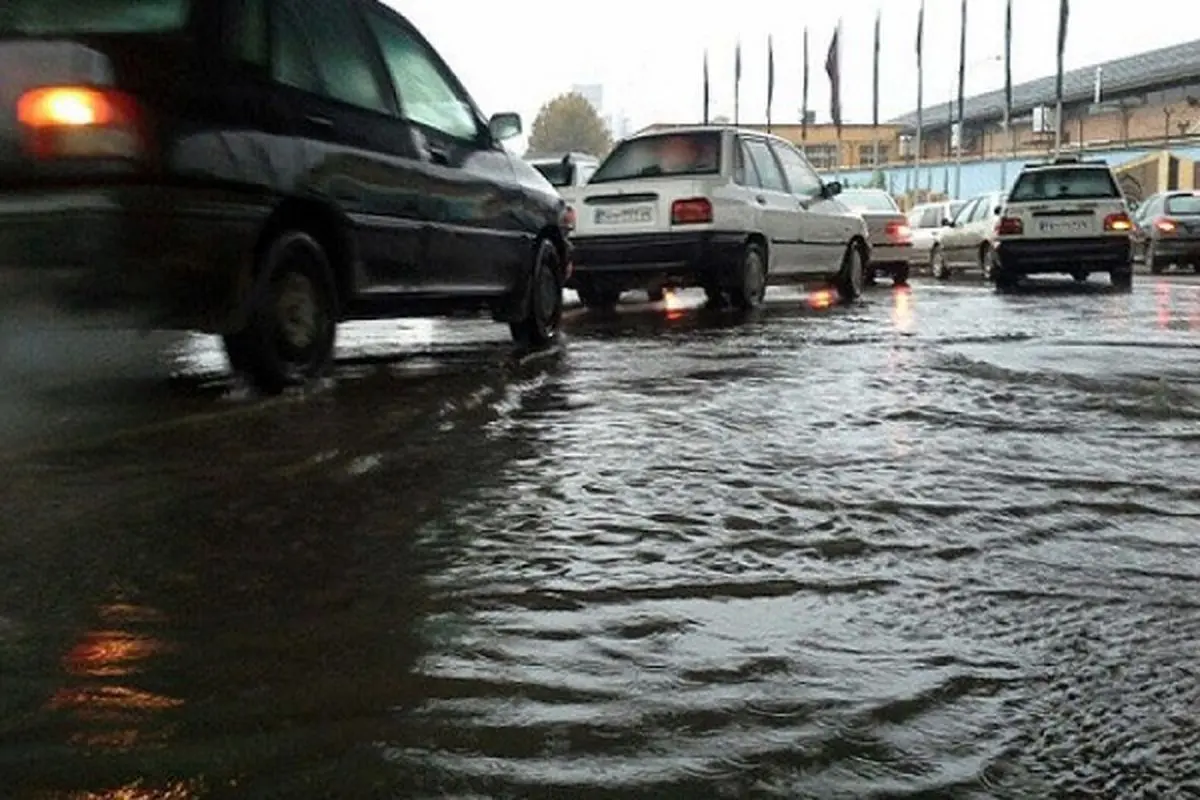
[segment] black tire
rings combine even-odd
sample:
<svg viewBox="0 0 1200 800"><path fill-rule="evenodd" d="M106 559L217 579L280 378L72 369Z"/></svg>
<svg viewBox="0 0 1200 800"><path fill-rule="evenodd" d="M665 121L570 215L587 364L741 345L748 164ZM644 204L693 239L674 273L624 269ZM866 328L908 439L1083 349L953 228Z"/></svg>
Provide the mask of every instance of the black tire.
<svg viewBox="0 0 1200 800"><path fill-rule="evenodd" d="M839 294L840 302L844 304L852 303L862 296L864 284L864 261L861 248L855 243L851 243L847 248L844 254L841 269L835 279L835 285Z"/></svg>
<svg viewBox="0 0 1200 800"><path fill-rule="evenodd" d="M661 287L648 290L648 301L651 303L659 303L664 301L665 297L665 290Z"/></svg>
<svg viewBox="0 0 1200 800"><path fill-rule="evenodd" d="M590 310L599 311L612 311L620 301L621 291L613 289L600 289L589 286L581 286L576 290L583 305Z"/></svg>
<svg viewBox="0 0 1200 800"><path fill-rule="evenodd" d="M908 284L910 275L910 266L908 264L896 266L892 274L892 278L893 286L904 286Z"/></svg>
<svg viewBox="0 0 1200 800"><path fill-rule="evenodd" d="M980 248L979 262L981 278L985 283L990 281L994 266L993 255L993 251L991 247L986 245Z"/></svg>
<svg viewBox="0 0 1200 800"><path fill-rule="evenodd" d="M1082 284L1087 282L1089 277L1089 273L1080 271L1075 271L1077 272L1072 273L1072 278L1074 282L1078 284Z"/></svg>
<svg viewBox="0 0 1200 800"><path fill-rule="evenodd" d="M940 245L935 245L932 250L930 258L930 268L932 277L938 280L944 281L949 280L952 276L952 271L949 267L946 261L944 252Z"/></svg>
<svg viewBox="0 0 1200 800"><path fill-rule="evenodd" d="M1132 269L1123 269L1110 272L1110 280L1112 287L1118 291L1125 292L1131 291L1133 286L1133 273Z"/></svg>
<svg viewBox="0 0 1200 800"><path fill-rule="evenodd" d="M541 238L535 246L530 269L527 301L525 305L525 316L520 320L510 324L510 330L515 343L529 347L544 347L556 341L559 335L563 313L563 278L558 248L549 239Z"/></svg>
<svg viewBox="0 0 1200 800"><path fill-rule="evenodd" d="M1145 251L1145 262L1151 274L1161 274L1164 270L1165 264L1161 261L1157 255L1152 241L1147 243Z"/></svg>
<svg viewBox="0 0 1200 800"><path fill-rule="evenodd" d="M767 281L767 263L765 254L761 246L755 243L748 243L743 251L737 283L729 292L731 302L736 309L746 311L759 308L764 304Z"/></svg>
<svg viewBox="0 0 1200 800"><path fill-rule="evenodd" d="M994 285L997 291L1002 292L1010 292L1015 290L1019 287L1020 277L1002 268L998 269L994 268L992 272Z"/></svg>
<svg viewBox="0 0 1200 800"><path fill-rule="evenodd" d="M247 325L243 330L225 337L225 347L231 366L250 380L255 387L268 394L278 394L289 387L305 385L327 374L333 362L338 317L336 288L329 259L320 244L308 234L289 230L275 238L266 249L258 266L258 275L261 283L252 299Z"/></svg>
<svg viewBox="0 0 1200 800"><path fill-rule="evenodd" d="M709 284L704 286L705 293L708 307L714 309L720 309L725 307L728 302L728 295L720 286L713 284Z"/></svg>

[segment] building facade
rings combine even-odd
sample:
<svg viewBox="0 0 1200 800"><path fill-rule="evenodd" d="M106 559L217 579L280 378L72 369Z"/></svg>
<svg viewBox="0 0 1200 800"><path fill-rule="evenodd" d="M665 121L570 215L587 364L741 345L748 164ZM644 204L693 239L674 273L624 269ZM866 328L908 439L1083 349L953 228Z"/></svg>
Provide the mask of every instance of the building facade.
<svg viewBox="0 0 1200 800"><path fill-rule="evenodd" d="M1193 41L1065 73L1062 142L1067 149L1099 149L1174 144L1200 138L1200 41ZM1002 157L1016 152L1021 155L1052 152L1056 138L1056 81L1053 75L1013 87L1013 116L1009 130L1004 129L1004 92L996 91L967 98L963 106L962 155L968 158ZM925 162L955 158L957 108L950 103L942 103L923 110L921 156ZM893 159L893 164L916 156L917 113L912 112L890 122L902 126L901 159Z"/></svg>
<svg viewBox="0 0 1200 800"><path fill-rule="evenodd" d="M885 164L899 157L901 140L905 127L898 124L882 124L877 128L871 125L843 125L840 138L836 126L809 124L806 129L798 123L774 124L769 128L772 134L788 140L800 147L816 169L831 169L841 166L860 168L875 165L876 145L878 145L879 164ZM693 123L672 124L660 123L646 127L643 132L651 132ZM768 131L765 124L742 124L737 127L749 130ZM718 120L716 124L729 124L722 120Z"/></svg>

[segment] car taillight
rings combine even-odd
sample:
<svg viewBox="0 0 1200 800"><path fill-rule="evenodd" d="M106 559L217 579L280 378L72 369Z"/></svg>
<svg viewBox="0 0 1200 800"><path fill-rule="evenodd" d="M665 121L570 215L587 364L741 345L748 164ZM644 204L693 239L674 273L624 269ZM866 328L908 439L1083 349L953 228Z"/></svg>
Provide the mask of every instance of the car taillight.
<svg viewBox="0 0 1200 800"><path fill-rule="evenodd" d="M1023 235L1023 223L1021 219L1017 217L1002 217L997 223L995 227L995 231L997 235Z"/></svg>
<svg viewBox="0 0 1200 800"><path fill-rule="evenodd" d="M713 222L713 210L711 202L705 198L693 198L691 199L677 200L672 204L671 213L671 220L673 225L705 224Z"/></svg>
<svg viewBox="0 0 1200 800"><path fill-rule="evenodd" d="M1128 215L1124 212L1119 212L1107 215L1104 221L1104 230L1116 232L1128 232L1132 230L1133 226L1132 222Z"/></svg>
<svg viewBox="0 0 1200 800"><path fill-rule="evenodd" d="M1177 231L1178 223L1174 220L1163 217L1164 218L1159 218L1154 221L1154 226L1159 232L1166 233L1173 233Z"/></svg>
<svg viewBox="0 0 1200 800"><path fill-rule="evenodd" d="M911 229L908 224L899 222L888 222L885 232L889 239L901 241L908 241L911 237Z"/></svg>
<svg viewBox="0 0 1200 800"><path fill-rule="evenodd" d="M126 94L113 90L84 87L57 86L34 89L21 96L17 104L17 118L26 135L26 145L31 155L41 159L72 158L135 158L143 153L142 119L136 101Z"/></svg>

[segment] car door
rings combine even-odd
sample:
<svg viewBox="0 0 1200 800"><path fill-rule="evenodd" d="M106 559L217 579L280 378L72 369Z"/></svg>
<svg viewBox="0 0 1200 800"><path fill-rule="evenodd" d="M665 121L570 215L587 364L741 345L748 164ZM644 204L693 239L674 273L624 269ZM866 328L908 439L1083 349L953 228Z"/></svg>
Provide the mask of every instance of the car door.
<svg viewBox="0 0 1200 800"><path fill-rule="evenodd" d="M795 196L791 194L783 171L765 139L751 136L741 136L746 157L753 166L761 186L753 197L753 201L761 208L770 243L772 268L777 274L794 274L800 267L801 228L798 214L799 204Z"/></svg>
<svg viewBox="0 0 1200 800"><path fill-rule="evenodd" d="M507 290L527 260L535 229L521 224L522 193L508 152L493 139L476 107L449 69L425 39L403 17L370 0L361 4L369 26L379 44L405 120L410 124L422 155L422 184L426 188L432 221L426 261L420 272L421 290L432 293L496 294Z"/></svg>
<svg viewBox="0 0 1200 800"><path fill-rule="evenodd" d="M961 208L952 221L952 225L942 232L940 243L947 265L952 266L962 266L963 254L970 251L971 232L969 228L970 222L981 203L981 198L974 198Z"/></svg>
<svg viewBox="0 0 1200 800"><path fill-rule="evenodd" d="M832 274L840 268L847 241L847 212L842 204L825 197L824 184L802 153L796 147L773 139L769 144L782 165L792 193L799 202L800 245L798 255L801 273L816 275Z"/></svg>
<svg viewBox="0 0 1200 800"><path fill-rule="evenodd" d="M270 16L271 74L277 96L289 113L294 142L290 158L280 159L274 168L295 171L295 195L327 198L348 221L356 255L355 287L362 292L382 291L411 281L423 259L422 229L426 221L417 179L420 174L419 155L389 90L379 61L373 57L366 32L348 0L322 0L321 4L298 0L273 0Z"/></svg>

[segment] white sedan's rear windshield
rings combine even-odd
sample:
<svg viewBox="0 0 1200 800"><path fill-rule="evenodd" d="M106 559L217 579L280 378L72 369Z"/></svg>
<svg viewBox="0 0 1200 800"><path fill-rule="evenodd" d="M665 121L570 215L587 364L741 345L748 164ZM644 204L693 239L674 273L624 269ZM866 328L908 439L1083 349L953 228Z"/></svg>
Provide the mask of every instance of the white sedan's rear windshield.
<svg viewBox="0 0 1200 800"><path fill-rule="evenodd" d="M1169 214L1182 215L1200 215L1200 196L1188 195L1180 195L1167 198L1165 211Z"/></svg>
<svg viewBox="0 0 1200 800"><path fill-rule="evenodd" d="M898 211L898 207L889 195L879 192L866 192L847 190L842 193L839 198L843 204L854 210L877 211Z"/></svg>
<svg viewBox="0 0 1200 800"><path fill-rule="evenodd" d="M621 142L604 161L591 179L590 184L621 180L677 176L711 175L720 172L721 133L716 130L641 137Z"/></svg>
<svg viewBox="0 0 1200 800"><path fill-rule="evenodd" d="M192 0L0 0L0 34L35 36L69 34L84 34L161 33L181 29L186 25Z"/></svg>
<svg viewBox="0 0 1200 800"><path fill-rule="evenodd" d="M534 168L540 172L554 187L566 187L572 185L575 168L573 164L558 161L533 164Z"/></svg>
<svg viewBox="0 0 1200 800"><path fill-rule="evenodd" d="M1008 199L1015 202L1044 201L1063 199L1096 199L1117 198L1121 196L1119 190L1108 168L1085 168L1037 169L1020 175Z"/></svg>

